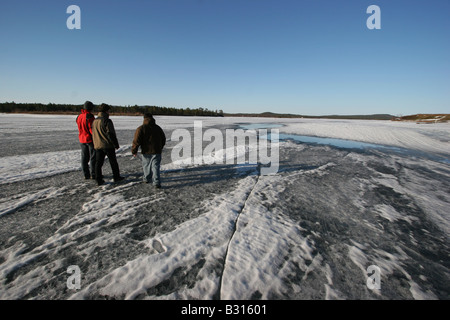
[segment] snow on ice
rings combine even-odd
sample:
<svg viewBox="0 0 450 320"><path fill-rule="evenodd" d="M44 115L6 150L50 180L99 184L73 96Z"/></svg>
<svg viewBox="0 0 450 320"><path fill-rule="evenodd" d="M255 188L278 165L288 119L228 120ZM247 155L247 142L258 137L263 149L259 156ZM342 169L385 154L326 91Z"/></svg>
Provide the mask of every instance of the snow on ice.
<svg viewBox="0 0 450 320"><path fill-rule="evenodd" d="M166 132L168 142L163 154L162 173L163 189L157 190L143 183L140 161L131 159L130 147L134 131L142 122L142 117L112 117L122 147L117 151L120 170L127 180L119 184L108 182L100 187L89 181L84 181L80 168L80 155L74 116L1 115L0 134L3 153L0 166L0 299L232 299L446 299L450 297L449 266L450 124L419 125L412 123L380 121L303 119L156 117L157 122ZM180 146L169 138L174 130L184 127L194 134L194 121L202 121L203 130L213 128L221 131L247 124L254 128L277 128L280 133L278 173L270 175L259 175L261 166L254 163L230 163L228 156L241 157L249 153L255 145L238 146L236 154L224 149L215 151L210 158L171 161L171 152ZM367 143L371 146L339 147L330 142L307 143L296 136L352 140ZM80 290L70 289L67 284L69 266L79 266L81 274ZM367 285L369 266L376 266L380 269L381 288L372 291ZM107 162L104 168L107 181L111 174Z"/></svg>

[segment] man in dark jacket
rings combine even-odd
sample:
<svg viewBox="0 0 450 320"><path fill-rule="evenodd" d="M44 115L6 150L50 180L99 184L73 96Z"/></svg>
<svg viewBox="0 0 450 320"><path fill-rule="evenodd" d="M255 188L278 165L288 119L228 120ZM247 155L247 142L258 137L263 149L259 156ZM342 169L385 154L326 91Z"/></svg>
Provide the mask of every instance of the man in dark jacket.
<svg viewBox="0 0 450 320"><path fill-rule="evenodd" d="M86 101L80 115L77 116L76 121L78 127L79 133L79 140L81 148L81 164L85 179L95 179L95 172L96 156L92 138L92 124L94 120L94 115L91 113L95 107L91 101Z"/></svg>
<svg viewBox="0 0 450 320"><path fill-rule="evenodd" d="M110 106L106 104L101 104L98 116L94 121L92 127L92 134L94 146L96 153L96 164L95 175L98 185L102 185L104 182L102 172L102 166L103 166L105 157L107 156L113 173L114 183L123 180L124 178L120 176L119 166L116 157L115 150L119 149L119 143L117 138L112 120L109 117Z"/></svg>
<svg viewBox="0 0 450 320"><path fill-rule="evenodd" d="M161 154L166 142L166 136L160 126L156 125L155 120L151 114L147 113L144 116L144 124L137 128L132 145L132 153L134 157L136 157L139 147L141 147L142 157L142 163L144 175L144 182L148 183L152 182L156 188L161 188L160 175Z"/></svg>

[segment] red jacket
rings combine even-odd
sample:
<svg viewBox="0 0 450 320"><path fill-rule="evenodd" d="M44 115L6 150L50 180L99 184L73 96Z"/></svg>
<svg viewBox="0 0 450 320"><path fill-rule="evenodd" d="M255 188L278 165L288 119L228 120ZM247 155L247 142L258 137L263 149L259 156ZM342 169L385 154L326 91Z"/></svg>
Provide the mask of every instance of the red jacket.
<svg viewBox="0 0 450 320"><path fill-rule="evenodd" d="M92 137L92 124L94 120L95 119L93 114L88 111L84 109L82 111L81 109L81 114L77 117L76 122L78 126L79 134L79 139L80 143L91 143L93 142Z"/></svg>

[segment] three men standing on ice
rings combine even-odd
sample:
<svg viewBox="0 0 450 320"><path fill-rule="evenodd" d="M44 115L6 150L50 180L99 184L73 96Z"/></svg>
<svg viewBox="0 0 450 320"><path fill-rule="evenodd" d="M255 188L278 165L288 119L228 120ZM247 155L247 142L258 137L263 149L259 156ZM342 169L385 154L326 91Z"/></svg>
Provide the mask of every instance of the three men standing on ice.
<svg viewBox="0 0 450 320"><path fill-rule="evenodd" d="M95 119L92 113L94 106L91 101L86 101L80 115L76 119L79 131L79 139L81 146L81 160L83 173L86 179L95 179L100 186L104 183L102 172L102 168L106 155L108 158L113 174L114 182L118 182L124 179L120 174L119 166L116 157L115 150L119 149L119 144L112 120L109 117L110 106L106 104L102 104L99 109L98 117ZM144 177L144 182L151 183L157 188L161 188L160 174L161 154L166 142L166 136L160 126L156 125L155 120L151 114L145 113L143 125L139 126L135 133L132 146L132 153L135 158L140 147L142 154L142 162Z"/></svg>

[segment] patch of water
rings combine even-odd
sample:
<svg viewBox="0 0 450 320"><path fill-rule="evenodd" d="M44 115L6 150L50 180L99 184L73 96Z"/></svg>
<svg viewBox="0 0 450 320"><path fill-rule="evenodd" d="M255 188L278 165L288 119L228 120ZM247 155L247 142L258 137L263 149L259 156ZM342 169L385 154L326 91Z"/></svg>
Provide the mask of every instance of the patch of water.
<svg viewBox="0 0 450 320"><path fill-rule="evenodd" d="M289 134L279 134L279 140L293 140L299 142L314 144L324 144L329 145L340 148L351 149L357 149L378 148L391 148L385 146L374 144L357 141L340 139L334 138L328 138L309 136ZM270 133L268 137L270 140Z"/></svg>
<svg viewBox="0 0 450 320"><path fill-rule="evenodd" d="M398 147L376 144L352 140L333 138L311 136L291 134L285 134L279 133L279 141L287 140L291 140L302 143L328 145L339 148L348 149L358 149L362 150L373 149L381 149L385 151L390 151L402 154L405 154L413 156L420 157L447 164L450 164L450 159L437 155L428 154L417 150L412 150ZM242 125L239 127L246 130L249 130L279 128L284 126L280 124L260 123L261 124L255 123ZM261 138L271 140L271 135L269 132L267 136L261 136Z"/></svg>
<svg viewBox="0 0 450 320"><path fill-rule="evenodd" d="M240 129L249 130L264 129L279 128L284 126L281 124L262 123L252 123L250 124L244 124L240 125Z"/></svg>
<svg viewBox="0 0 450 320"><path fill-rule="evenodd" d="M333 138L329 138L310 136L291 134L279 134L279 140L293 140L297 142L307 143L314 144L324 144L329 145L340 148L360 149L385 147L385 146L357 141L341 139ZM283 126L282 124L258 123L253 123L251 124L240 125L241 129L247 130L266 129L279 128ZM271 140L270 132L267 136L261 136L263 138Z"/></svg>
<svg viewBox="0 0 450 320"><path fill-rule="evenodd" d="M376 144L362 142L342 139L307 136L288 134L279 134L279 140L292 140L297 142L313 144L323 144L328 145L339 148L346 149L357 149L364 150L375 149L385 151L389 151L394 153L416 157L423 158L447 164L450 164L450 159L443 157L439 155L430 154L417 150L408 149L404 148L391 146ZM270 134L268 134L266 138L269 140L271 139Z"/></svg>

